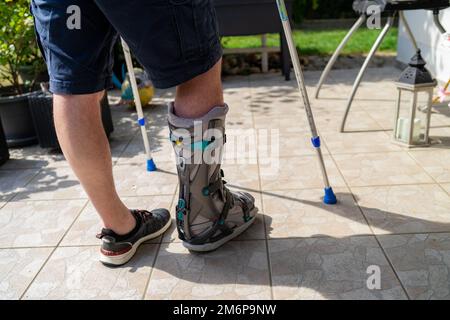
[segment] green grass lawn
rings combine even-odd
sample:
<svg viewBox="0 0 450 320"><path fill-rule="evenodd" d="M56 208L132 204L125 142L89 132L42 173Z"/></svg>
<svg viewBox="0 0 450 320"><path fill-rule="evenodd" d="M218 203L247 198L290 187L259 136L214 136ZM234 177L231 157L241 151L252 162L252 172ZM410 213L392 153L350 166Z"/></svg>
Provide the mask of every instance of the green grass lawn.
<svg viewBox="0 0 450 320"><path fill-rule="evenodd" d="M294 31L294 37L296 45L300 47L303 54L310 55L328 55L332 54L341 41L345 36L349 29L336 29L334 30L318 30ZM379 34L380 30L361 29L354 35L347 45L343 52L345 54L351 54L368 53L371 47ZM225 48L245 48L260 47L261 43L260 36L241 36L237 37L222 37L222 43ZM385 39L379 50L385 52L395 52L397 45L397 36L398 32L397 28L393 28L388 34ZM268 34L267 46L279 46L279 34Z"/></svg>

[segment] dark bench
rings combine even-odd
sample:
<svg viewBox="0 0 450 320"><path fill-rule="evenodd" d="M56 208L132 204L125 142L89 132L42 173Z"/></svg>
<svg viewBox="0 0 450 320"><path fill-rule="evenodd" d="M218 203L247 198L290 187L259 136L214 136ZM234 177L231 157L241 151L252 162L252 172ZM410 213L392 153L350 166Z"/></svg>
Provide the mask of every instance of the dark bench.
<svg viewBox="0 0 450 320"><path fill-rule="evenodd" d="M214 0L219 26L219 31L221 36L236 36L257 35L269 33L280 33L280 44L282 67L283 74L288 81L290 77L291 62L287 44L283 31L278 12L275 0ZM293 0L287 0L286 5L289 13L292 13L292 4Z"/></svg>

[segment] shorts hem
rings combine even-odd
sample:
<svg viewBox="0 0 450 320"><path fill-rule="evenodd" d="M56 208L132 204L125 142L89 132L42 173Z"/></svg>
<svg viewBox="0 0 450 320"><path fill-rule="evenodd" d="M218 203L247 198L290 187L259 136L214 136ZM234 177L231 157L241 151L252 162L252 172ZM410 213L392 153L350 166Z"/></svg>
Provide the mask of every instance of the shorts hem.
<svg viewBox="0 0 450 320"><path fill-rule="evenodd" d="M83 94L90 94L106 90L112 87L112 81L111 77L108 77L94 81L90 80L82 81L74 81L50 80L49 85L49 91L54 94L74 95Z"/></svg>
<svg viewBox="0 0 450 320"><path fill-rule="evenodd" d="M207 56L197 60L190 61L185 63L176 70L171 72L176 75L174 76L163 78L156 78L152 77L152 82L155 88L161 89L165 89L177 86L194 78L208 71L219 61L223 54L222 49L220 43L213 47Z"/></svg>

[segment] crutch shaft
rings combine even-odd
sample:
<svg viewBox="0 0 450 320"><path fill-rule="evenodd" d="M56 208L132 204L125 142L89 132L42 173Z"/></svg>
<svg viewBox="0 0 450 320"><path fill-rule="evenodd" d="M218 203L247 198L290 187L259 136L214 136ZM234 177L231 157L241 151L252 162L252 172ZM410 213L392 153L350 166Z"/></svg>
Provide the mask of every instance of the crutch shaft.
<svg viewBox="0 0 450 320"><path fill-rule="evenodd" d="M150 149L150 145L146 129L145 117L143 112L142 105L140 98L139 91L132 61L131 53L129 48L126 42L122 38L122 45L129 76L129 80L131 85L135 103L136 110L138 115L138 123L140 126L142 136L145 150L147 159L147 171L153 171L156 169L153 161Z"/></svg>
<svg viewBox="0 0 450 320"><path fill-rule="evenodd" d="M326 192L329 191L335 200L328 203L332 204L336 202L335 198L330 185L320 146L320 138L319 138L310 103L300 62L299 58L293 38L290 24L284 0L276 0L288 46L296 77L299 90L303 100L312 136L312 142L316 150L322 174Z"/></svg>

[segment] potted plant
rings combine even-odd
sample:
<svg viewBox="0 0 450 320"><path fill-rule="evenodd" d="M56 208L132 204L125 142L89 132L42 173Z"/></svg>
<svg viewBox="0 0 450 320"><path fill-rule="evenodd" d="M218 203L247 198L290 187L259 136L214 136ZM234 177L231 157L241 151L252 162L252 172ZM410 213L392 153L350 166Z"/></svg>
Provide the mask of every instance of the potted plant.
<svg viewBox="0 0 450 320"><path fill-rule="evenodd" d="M37 88L37 81L45 69L45 65L41 56L35 40L34 25L33 18L29 10L29 4L27 0L5 0L0 2L0 115L8 144L10 146L22 146L36 142L36 135L29 109L28 102L28 94Z"/></svg>
<svg viewBox="0 0 450 320"><path fill-rule="evenodd" d="M59 149L60 148L53 120L53 99L52 95L48 90L44 83L42 83L42 91L36 92L29 95L29 100L30 110L36 131L40 147L44 148ZM106 91L100 103L102 121L105 132L108 137L114 130L111 112L107 93Z"/></svg>

